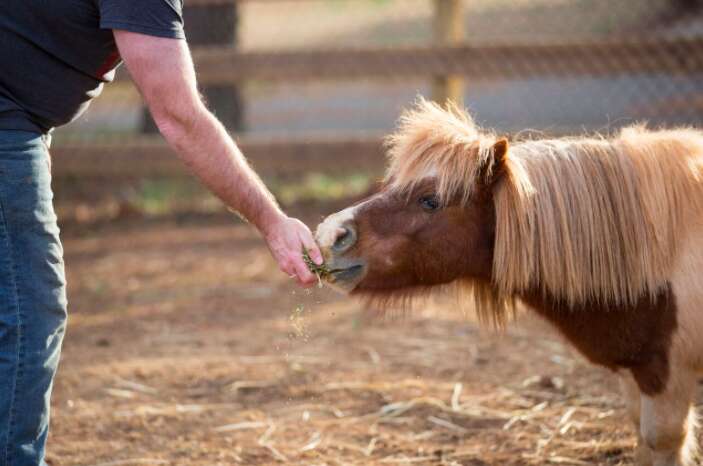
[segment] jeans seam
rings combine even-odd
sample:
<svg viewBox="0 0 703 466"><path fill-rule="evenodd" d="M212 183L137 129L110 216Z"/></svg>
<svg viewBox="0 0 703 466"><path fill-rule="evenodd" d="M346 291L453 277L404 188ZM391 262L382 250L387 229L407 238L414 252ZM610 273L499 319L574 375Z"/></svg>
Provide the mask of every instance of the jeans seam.
<svg viewBox="0 0 703 466"><path fill-rule="evenodd" d="M12 281L14 289L16 314L17 318L17 331L16 360L17 362L13 382L9 413L7 436L5 448L5 466L11 466L10 457L10 451L11 439L14 433L16 419L15 406L19 384L19 380L22 374L23 344L23 321L20 309L20 297L17 285L17 272L10 235L9 228L7 223L2 200L0 200L0 219L6 235L5 240L8 246L9 253L8 258L12 272Z"/></svg>

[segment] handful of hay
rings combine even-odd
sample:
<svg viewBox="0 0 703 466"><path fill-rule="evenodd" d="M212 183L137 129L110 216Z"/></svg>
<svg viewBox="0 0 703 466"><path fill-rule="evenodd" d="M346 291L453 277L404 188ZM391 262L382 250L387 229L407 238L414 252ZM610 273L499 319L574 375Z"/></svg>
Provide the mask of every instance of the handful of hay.
<svg viewBox="0 0 703 466"><path fill-rule="evenodd" d="M309 255L308 251L305 248L303 251L303 259L307 266L309 270L313 273L317 275L320 285L322 285L322 280L326 279L330 274L330 270L325 263L319 265L314 262Z"/></svg>

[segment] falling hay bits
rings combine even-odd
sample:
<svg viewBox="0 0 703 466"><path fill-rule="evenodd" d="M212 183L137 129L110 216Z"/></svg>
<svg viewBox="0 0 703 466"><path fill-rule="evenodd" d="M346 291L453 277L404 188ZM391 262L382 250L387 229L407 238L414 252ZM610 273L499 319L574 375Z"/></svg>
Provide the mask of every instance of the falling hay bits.
<svg viewBox="0 0 703 466"><path fill-rule="evenodd" d="M295 332L295 337L307 340L308 338L307 326L304 318L304 314L305 310L303 306L297 306L291 314L289 318L292 327Z"/></svg>

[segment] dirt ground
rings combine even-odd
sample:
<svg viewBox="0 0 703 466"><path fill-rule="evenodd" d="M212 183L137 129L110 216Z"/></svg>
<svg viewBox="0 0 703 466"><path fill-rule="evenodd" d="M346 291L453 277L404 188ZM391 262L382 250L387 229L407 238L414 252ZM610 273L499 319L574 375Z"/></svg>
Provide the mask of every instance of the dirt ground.
<svg viewBox="0 0 703 466"><path fill-rule="evenodd" d="M617 381L606 371L592 367L566 347L547 326L523 315L503 334L482 327L441 298L411 313L381 313L327 290L298 291L274 266L262 242L246 225L215 222L185 225L164 222L103 228L98 233L74 232L64 236L71 308L70 324L55 388L48 462L52 465L400 465L631 465L634 437L616 393Z"/></svg>

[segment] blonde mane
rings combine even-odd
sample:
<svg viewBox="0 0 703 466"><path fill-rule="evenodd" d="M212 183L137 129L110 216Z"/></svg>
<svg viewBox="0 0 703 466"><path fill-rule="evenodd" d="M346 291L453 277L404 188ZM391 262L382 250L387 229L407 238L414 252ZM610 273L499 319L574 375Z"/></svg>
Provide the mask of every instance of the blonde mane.
<svg viewBox="0 0 703 466"><path fill-rule="evenodd" d="M458 284L461 289L472 288L479 315L501 323L518 293L536 290L572 305L590 302L631 304L645 296L653 296L667 285L681 243L687 234L687 217L703 215L703 133L692 129L650 131L640 127L629 127L610 139L597 137L523 141L510 146L501 179L494 188L496 227L492 285ZM460 195L466 203L481 176L489 176L494 162L495 135L481 132L468 114L454 107L446 109L421 99L415 108L402 116L398 131L388 139L390 164L387 180L394 189L408 190L423 178L434 177L438 182L438 194L443 201Z"/></svg>

